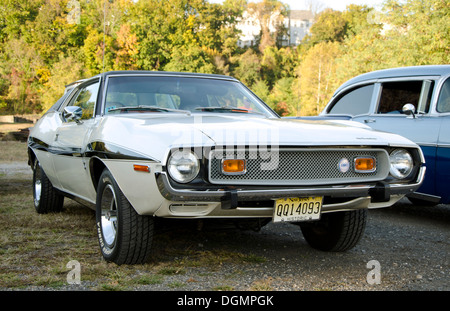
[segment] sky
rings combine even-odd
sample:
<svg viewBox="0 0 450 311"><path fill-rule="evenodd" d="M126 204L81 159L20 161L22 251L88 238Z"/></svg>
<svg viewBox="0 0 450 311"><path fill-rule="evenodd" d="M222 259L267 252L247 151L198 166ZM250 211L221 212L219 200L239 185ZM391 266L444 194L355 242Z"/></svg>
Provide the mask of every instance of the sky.
<svg viewBox="0 0 450 311"><path fill-rule="evenodd" d="M337 10L341 11L345 10L347 5L351 4L366 5L370 7L378 8L384 0L318 0L318 2L322 3L324 8L328 7ZM282 2L289 5L291 10L302 10L307 8L306 4L307 0L279 0ZM209 0L210 2L217 3L221 3L223 0ZM256 2L259 0L249 0L249 2Z"/></svg>

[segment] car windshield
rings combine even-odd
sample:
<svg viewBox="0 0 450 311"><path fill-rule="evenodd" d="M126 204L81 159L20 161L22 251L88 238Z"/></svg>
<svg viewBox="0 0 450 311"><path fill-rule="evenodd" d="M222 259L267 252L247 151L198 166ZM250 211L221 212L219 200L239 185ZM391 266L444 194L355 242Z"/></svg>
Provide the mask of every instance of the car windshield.
<svg viewBox="0 0 450 311"><path fill-rule="evenodd" d="M129 76L112 76L108 77L104 114L133 113L169 113L173 112L186 113L232 113L262 115L275 118L276 114L241 84L235 81L223 79L196 77L164 76L147 76L143 75Z"/></svg>

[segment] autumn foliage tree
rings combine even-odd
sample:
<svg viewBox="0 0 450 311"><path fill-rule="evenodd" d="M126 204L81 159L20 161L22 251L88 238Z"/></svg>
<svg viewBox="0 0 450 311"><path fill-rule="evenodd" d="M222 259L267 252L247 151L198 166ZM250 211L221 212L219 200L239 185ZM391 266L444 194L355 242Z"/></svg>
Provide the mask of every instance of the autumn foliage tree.
<svg viewBox="0 0 450 311"><path fill-rule="evenodd" d="M243 0L224 0L221 4L203 0L0 0L0 113L42 113L63 94L65 84L108 70L164 70L227 74L239 78L261 98L282 115L315 115L323 109L337 86L355 75L377 69L401 66L450 63L450 7L447 0L386 0L378 12L368 6L350 5L344 11L318 10L310 32L298 46L284 46L282 39L288 34L284 21L290 10L282 1L274 0L251 1ZM254 15L262 26L256 46L247 48L238 48L239 32L237 26L245 10Z"/></svg>

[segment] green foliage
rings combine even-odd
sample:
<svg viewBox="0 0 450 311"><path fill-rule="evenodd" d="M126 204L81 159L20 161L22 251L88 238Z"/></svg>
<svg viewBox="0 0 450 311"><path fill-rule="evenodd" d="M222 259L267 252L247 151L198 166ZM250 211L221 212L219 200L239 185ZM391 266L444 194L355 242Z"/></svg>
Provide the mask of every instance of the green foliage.
<svg viewBox="0 0 450 311"><path fill-rule="evenodd" d="M339 42L320 42L309 49L298 68L299 91L301 103L300 108L301 115L316 115L320 113L327 103L335 89L338 87L335 72L338 65L335 58L341 53Z"/></svg>
<svg viewBox="0 0 450 311"><path fill-rule="evenodd" d="M248 86L252 86L260 77L261 73L261 65L259 56L252 49L248 49L246 52L239 56L237 62L237 66L234 71L234 75L244 83Z"/></svg>
<svg viewBox="0 0 450 311"><path fill-rule="evenodd" d="M269 103L275 111L281 115L288 115L292 114L295 110L295 103L294 98L292 92L292 85L295 78L289 77L285 77L287 78L282 78L278 80L275 84L269 97ZM280 108L280 103L285 103L281 107L282 107L281 112L276 110Z"/></svg>
<svg viewBox="0 0 450 311"><path fill-rule="evenodd" d="M253 84L252 89L252 91L262 100L266 103L269 104L269 98L270 92L269 88L267 84L264 80L258 80Z"/></svg>
<svg viewBox="0 0 450 311"><path fill-rule="evenodd" d="M237 77L281 115L314 115L321 111L338 85L358 74L387 67L450 63L450 8L448 0L386 0L381 11L376 12L368 6L350 5L343 12L326 9L317 15L308 35L298 47L283 47L280 38L287 33L281 21L288 13L287 7L278 0L266 0L247 3L247 0L226 0L221 4L202 0L1 0L0 8L0 113L41 112L51 106L64 91L64 84L108 70L162 70L225 74ZM238 49L239 32L236 26L244 11L248 10L263 25L254 48ZM276 24L269 21L275 16Z"/></svg>
<svg viewBox="0 0 450 311"><path fill-rule="evenodd" d="M63 57L57 62L53 65L50 71L48 79L44 82L41 91L41 103L44 111L48 110L64 93L64 88L62 87L71 83L84 77L82 72L84 68L83 64L77 60L73 57L69 56L70 57Z"/></svg>
<svg viewBox="0 0 450 311"><path fill-rule="evenodd" d="M324 11L317 17L317 21L311 29L311 34L298 49L301 58L301 62L297 70L298 83L294 83L295 91L300 100L300 115L315 115L321 111L330 98L335 88L347 80L357 75L374 70L395 67L434 64L450 64L450 8L448 0L387 0L379 13L365 6L350 6L343 12ZM320 22L324 15L337 21L333 24ZM322 69L329 68L330 72L324 76L324 71L318 69L320 64Z"/></svg>
<svg viewBox="0 0 450 311"><path fill-rule="evenodd" d="M200 47L193 45L188 46L183 46L175 47L169 63L162 68L166 71L186 72L209 73L215 73L215 67L212 62L212 58L208 55L206 51Z"/></svg>

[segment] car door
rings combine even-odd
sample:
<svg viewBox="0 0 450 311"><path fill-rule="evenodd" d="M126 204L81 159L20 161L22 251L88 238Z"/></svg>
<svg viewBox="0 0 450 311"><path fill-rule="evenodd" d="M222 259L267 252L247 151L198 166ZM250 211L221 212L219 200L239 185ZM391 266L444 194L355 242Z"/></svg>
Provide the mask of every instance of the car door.
<svg viewBox="0 0 450 311"><path fill-rule="evenodd" d="M98 95L99 83L98 79L80 85L77 92L67 104L61 108L62 117L64 112L77 107L81 108L82 114L81 119L77 120L67 120L63 117L63 121L56 131L54 146L58 150L57 154L53 158L55 170L60 184L64 191L91 202L95 202L95 190L92 184L87 166L89 166L85 157L85 152L88 138L96 122L94 117L94 113Z"/></svg>
<svg viewBox="0 0 450 311"><path fill-rule="evenodd" d="M376 100L371 113L368 115L354 116L353 120L366 124L372 128L378 130L398 134L411 140L421 146L425 156L427 168L426 181L419 192L435 193L435 173L437 145L438 137L441 124L441 119L432 111L431 107L436 81L436 77L409 78L378 80L375 94ZM414 115L408 115L402 112L403 106L408 103L413 104L416 110Z"/></svg>
<svg viewBox="0 0 450 311"><path fill-rule="evenodd" d="M441 120L441 126L439 134L436 161L436 185L437 195L441 196L442 202L447 204L450 203L450 134L450 78L447 78L440 89L438 101L436 107L436 113L438 113Z"/></svg>

